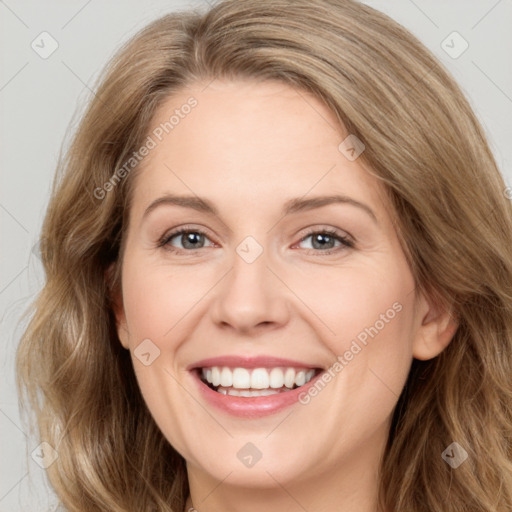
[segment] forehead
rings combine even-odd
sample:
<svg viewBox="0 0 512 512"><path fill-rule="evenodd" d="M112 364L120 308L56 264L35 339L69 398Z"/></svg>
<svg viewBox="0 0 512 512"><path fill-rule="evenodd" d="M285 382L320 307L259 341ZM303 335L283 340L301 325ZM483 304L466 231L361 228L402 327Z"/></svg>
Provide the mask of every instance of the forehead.
<svg viewBox="0 0 512 512"><path fill-rule="evenodd" d="M286 198L325 194L342 194L382 203L382 190L374 177L367 172L359 158L351 162L339 145L350 135L337 119L334 113L313 95L277 81L215 81L208 83L195 83L169 96L156 111L149 130L154 146L142 162L136 181L134 203L146 203L165 191L207 197L216 203L228 202L232 206L268 206L285 202Z"/></svg>

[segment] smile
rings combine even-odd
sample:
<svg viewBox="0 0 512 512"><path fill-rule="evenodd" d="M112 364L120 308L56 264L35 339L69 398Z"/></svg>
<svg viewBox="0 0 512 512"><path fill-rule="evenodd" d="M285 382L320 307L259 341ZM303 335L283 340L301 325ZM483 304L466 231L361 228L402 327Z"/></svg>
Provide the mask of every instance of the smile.
<svg viewBox="0 0 512 512"><path fill-rule="evenodd" d="M243 355L228 354L195 361L186 367L201 398L206 407L211 407L233 416L250 419L254 419L277 413L298 403L300 394L307 392L309 387L313 386L325 371L322 366L303 360L296 360L268 355Z"/></svg>
<svg viewBox="0 0 512 512"><path fill-rule="evenodd" d="M230 367L211 366L201 368L201 380L212 389L217 392L225 395L245 397L252 397L267 396L287 392L307 384L321 370L289 367L258 368Z"/></svg>

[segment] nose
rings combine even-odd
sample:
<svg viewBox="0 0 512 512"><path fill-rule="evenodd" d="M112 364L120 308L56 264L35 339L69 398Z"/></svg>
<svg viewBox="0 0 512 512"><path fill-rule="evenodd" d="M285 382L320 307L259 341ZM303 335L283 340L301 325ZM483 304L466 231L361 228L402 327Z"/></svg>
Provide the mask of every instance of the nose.
<svg viewBox="0 0 512 512"><path fill-rule="evenodd" d="M223 329L229 329L246 334L256 334L263 330L272 330L282 327L289 321L290 311L290 292L276 271L268 267L269 261L267 250L263 251L252 263L245 259L235 252L232 267L218 285L214 302L210 310L214 322Z"/></svg>

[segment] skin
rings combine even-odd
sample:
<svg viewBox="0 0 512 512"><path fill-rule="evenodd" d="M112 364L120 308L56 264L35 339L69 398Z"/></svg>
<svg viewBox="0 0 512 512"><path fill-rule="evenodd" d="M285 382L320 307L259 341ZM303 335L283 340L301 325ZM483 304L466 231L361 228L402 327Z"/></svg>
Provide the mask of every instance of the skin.
<svg viewBox="0 0 512 512"><path fill-rule="evenodd" d="M151 413L167 439L186 460L191 492L185 511L194 506L199 512L226 511L321 511L370 512L377 510L378 465L389 431L391 416L407 377L413 357L427 359L437 356L449 343L457 327L452 317L415 291L415 283L396 234L390 208L380 183L364 169L361 158L350 162L338 147L348 134L329 109L312 96L280 82L241 80L193 84L168 98L155 115L150 132L193 96L199 103L144 159L135 183L122 268L122 292L115 298L119 340L132 353L137 380ZM403 307L306 406L298 403L275 414L260 418L238 418L211 407L198 393L187 366L204 358L225 355L267 355L297 359L326 369L348 350L358 334L373 324L397 302ZM375 213L376 221L364 209L348 204L335 204L282 216L281 209L287 199L342 194L367 205ZM218 216L175 205L160 205L143 219L144 211L152 201L169 192L209 199L218 209ZM337 240L324 248L313 245L313 236L305 238L310 227L321 233L327 227L352 238L355 247L345 247ZM160 237L184 225L191 230L201 228L208 234L194 243L196 250L185 247L187 239L178 235L164 247L157 247ZM235 248L249 235L261 245L263 253L251 264L239 256ZM134 356L134 349L147 338L160 350L160 355L147 367ZM262 459L249 469L237 458L238 450L250 441L262 452ZM179 253L167 250L172 245Z"/></svg>

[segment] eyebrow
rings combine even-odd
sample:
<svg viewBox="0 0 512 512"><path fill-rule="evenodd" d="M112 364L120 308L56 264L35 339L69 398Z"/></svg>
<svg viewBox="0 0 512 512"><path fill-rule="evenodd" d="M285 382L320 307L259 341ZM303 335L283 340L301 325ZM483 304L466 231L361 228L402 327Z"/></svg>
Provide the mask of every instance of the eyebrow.
<svg viewBox="0 0 512 512"><path fill-rule="evenodd" d="M331 195L329 196L319 196L306 199L302 198L294 198L285 202L282 212L283 216L299 212L311 210L333 204L348 204L359 208L368 214L374 222L378 224L377 217L371 208L365 204L347 196L341 195ZM195 196L180 196L172 194L166 194L150 203L143 214L143 218L160 205L175 205L191 209L216 216L220 216L217 209L209 200Z"/></svg>

